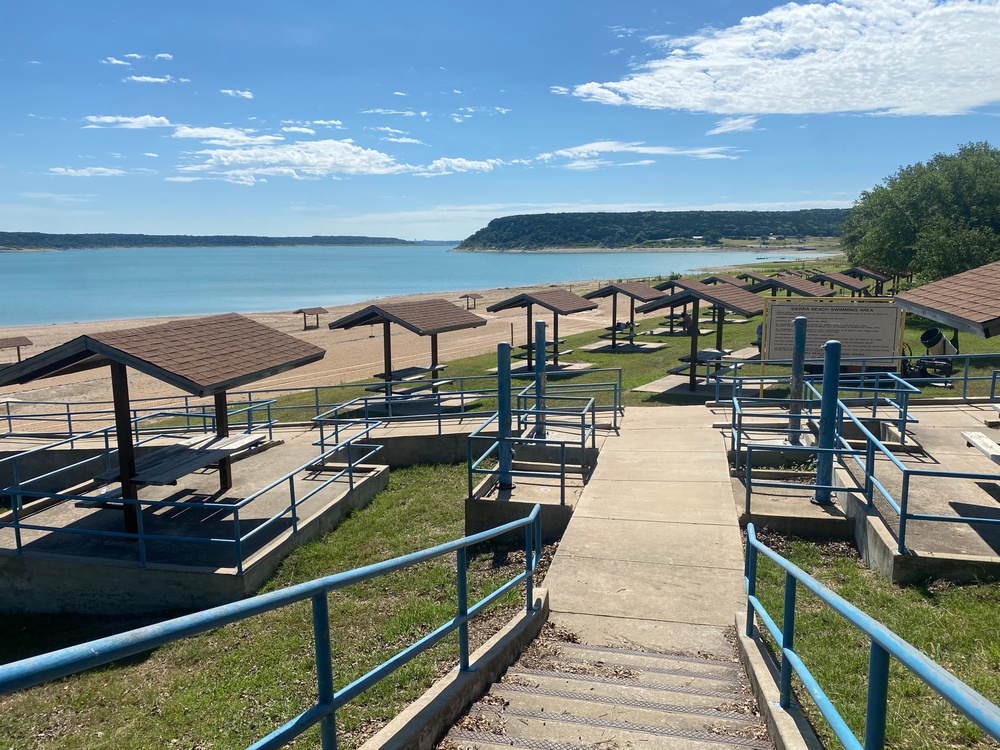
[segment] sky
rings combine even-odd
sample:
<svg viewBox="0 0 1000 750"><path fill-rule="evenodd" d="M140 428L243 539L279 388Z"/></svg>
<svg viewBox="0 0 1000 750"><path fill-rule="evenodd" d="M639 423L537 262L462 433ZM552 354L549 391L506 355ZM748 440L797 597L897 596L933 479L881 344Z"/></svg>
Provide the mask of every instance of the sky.
<svg viewBox="0 0 1000 750"><path fill-rule="evenodd" d="M900 168L977 140L1000 145L1000 0L839 0L827 2L538 0L491 3L445 0L324 3L37 1L7 3L0 24L0 231L293 235L357 235L459 241L499 216L542 212L845 207Z"/></svg>

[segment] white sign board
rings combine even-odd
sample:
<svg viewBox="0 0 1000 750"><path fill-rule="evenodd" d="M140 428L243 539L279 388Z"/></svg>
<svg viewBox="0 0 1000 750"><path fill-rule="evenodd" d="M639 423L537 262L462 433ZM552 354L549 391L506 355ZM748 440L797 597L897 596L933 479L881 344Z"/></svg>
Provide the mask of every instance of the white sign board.
<svg viewBox="0 0 1000 750"><path fill-rule="evenodd" d="M841 357L888 357L900 355L903 320L903 311L890 300L863 298L844 298L827 300L790 298L766 300L762 355L764 359L790 360L793 354L794 338L794 319L800 315L807 318L805 355L807 359L824 359L823 345L829 340L839 340L842 344Z"/></svg>

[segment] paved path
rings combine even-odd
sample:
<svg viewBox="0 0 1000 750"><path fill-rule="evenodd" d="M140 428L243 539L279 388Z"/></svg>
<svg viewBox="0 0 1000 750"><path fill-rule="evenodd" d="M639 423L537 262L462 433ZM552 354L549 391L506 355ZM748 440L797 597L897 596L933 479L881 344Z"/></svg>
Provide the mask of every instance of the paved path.
<svg viewBox="0 0 1000 750"><path fill-rule="evenodd" d="M603 448L596 471L584 491L544 583L550 593L551 619L592 645L637 647L674 652L698 652L731 658L732 647L723 634L742 607L743 578L742 546L726 459L726 446L722 434L710 426L719 416L703 406L627 409L620 435L609 438Z"/></svg>

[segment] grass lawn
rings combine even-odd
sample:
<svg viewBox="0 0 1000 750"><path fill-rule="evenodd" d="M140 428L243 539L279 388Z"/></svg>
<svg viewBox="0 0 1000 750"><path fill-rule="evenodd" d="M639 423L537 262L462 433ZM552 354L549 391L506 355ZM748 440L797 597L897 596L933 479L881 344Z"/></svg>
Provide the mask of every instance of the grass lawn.
<svg viewBox="0 0 1000 750"><path fill-rule="evenodd" d="M0 698L0 748L243 748L311 705L315 698L311 607L305 602L266 614L111 665ZM423 549L464 535L465 465L393 469L388 489L322 539L294 551L282 564L264 590L272 590ZM329 595L335 684L340 688L454 615L456 578L454 554L413 568L339 591ZM428 688L435 678L457 663L457 637L453 635L338 712L339 744L353 748ZM96 617L56 615L48 616L0 616L0 663L148 624L163 617ZM523 569L523 552L486 548L470 558L470 604ZM503 599L499 613L472 630L481 642L514 612L520 600L513 592ZM319 730L312 730L291 747L317 747Z"/></svg>
<svg viewBox="0 0 1000 750"><path fill-rule="evenodd" d="M954 585L937 582L922 586L898 587L864 567L853 547L844 542L820 543L761 533L758 538L866 613L875 618L993 702L1000 703L1000 584ZM798 653L858 737L863 739L869 644L867 638L800 586L796 609L795 644ZM886 746L898 750L939 750L943 748L995 748L999 747L893 659L890 672ZM784 574L775 564L760 555L758 571L758 595L777 623L782 622ZM797 678L793 681L797 698L828 748L841 747Z"/></svg>

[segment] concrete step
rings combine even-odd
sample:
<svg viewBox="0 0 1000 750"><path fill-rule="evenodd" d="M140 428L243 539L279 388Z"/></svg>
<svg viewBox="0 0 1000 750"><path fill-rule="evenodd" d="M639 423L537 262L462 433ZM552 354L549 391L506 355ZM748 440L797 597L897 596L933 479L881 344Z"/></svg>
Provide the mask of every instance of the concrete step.
<svg viewBox="0 0 1000 750"><path fill-rule="evenodd" d="M532 750L574 750L597 745L640 746L653 750L667 749L694 750L741 747L765 749L770 747L738 662L698 655L653 653L634 649L590 645L541 637L448 734L442 746L465 748L517 747Z"/></svg>

